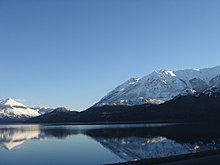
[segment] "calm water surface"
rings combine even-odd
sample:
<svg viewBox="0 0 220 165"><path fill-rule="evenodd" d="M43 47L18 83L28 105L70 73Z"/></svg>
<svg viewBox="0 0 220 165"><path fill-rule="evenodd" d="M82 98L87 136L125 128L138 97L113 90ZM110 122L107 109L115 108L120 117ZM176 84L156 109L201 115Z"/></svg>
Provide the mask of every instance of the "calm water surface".
<svg viewBox="0 0 220 165"><path fill-rule="evenodd" d="M0 125L0 164L9 165L43 165L94 164L102 164L120 162L136 159L149 158L165 157L167 156L198 152L206 150L220 148L220 132L217 125L187 125L179 124L175 125L167 124L135 124L131 125L71 125L57 126L47 125Z"/></svg>

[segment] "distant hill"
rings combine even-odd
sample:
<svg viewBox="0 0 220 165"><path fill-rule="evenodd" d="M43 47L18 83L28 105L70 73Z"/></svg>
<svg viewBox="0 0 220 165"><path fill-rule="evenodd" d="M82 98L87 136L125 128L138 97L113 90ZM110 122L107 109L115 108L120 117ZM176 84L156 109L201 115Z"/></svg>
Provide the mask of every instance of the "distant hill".
<svg viewBox="0 0 220 165"><path fill-rule="evenodd" d="M55 109L51 112L46 114L44 114L40 116L34 117L26 121L26 122L37 123L58 123L73 122L74 118L77 117L77 116L79 112L74 111L70 111L63 107L60 107Z"/></svg>

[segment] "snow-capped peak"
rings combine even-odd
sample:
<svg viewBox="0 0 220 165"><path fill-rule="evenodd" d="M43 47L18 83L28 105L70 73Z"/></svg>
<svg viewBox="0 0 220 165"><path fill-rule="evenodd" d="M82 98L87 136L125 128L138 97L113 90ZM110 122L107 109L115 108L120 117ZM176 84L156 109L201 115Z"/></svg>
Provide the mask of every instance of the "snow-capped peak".
<svg viewBox="0 0 220 165"><path fill-rule="evenodd" d="M14 106L27 107L25 105L16 101L11 98L9 98L7 99L2 101L1 104L3 104L9 106Z"/></svg>
<svg viewBox="0 0 220 165"><path fill-rule="evenodd" d="M40 114L39 112L33 109L29 108L23 104L16 101L10 98L7 99L0 102L0 119L7 119L7 120L11 119L22 120L26 118L30 118L32 117L39 116Z"/></svg>
<svg viewBox="0 0 220 165"><path fill-rule="evenodd" d="M121 85L120 85L100 100L95 106L112 105L137 105L147 103L146 100L158 100L153 103L161 103L165 101L170 100L179 95L184 95L190 91L191 93L202 92L209 88L213 86L220 87L220 66L202 69L190 69L174 71L166 70L159 70L155 71L148 75L140 79L138 78L134 78L130 79Z"/></svg>

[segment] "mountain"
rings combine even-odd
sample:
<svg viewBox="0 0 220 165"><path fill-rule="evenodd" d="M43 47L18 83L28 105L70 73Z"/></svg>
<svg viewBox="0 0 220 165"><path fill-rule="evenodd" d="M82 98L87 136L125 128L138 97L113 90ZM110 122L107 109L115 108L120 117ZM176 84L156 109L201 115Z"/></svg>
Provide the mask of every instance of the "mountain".
<svg viewBox="0 0 220 165"><path fill-rule="evenodd" d="M91 122L191 122L218 121L218 117L220 114L219 107L220 109L220 66L202 69L190 69L175 71L162 70L156 71L140 79L138 78L132 78L116 88L103 98L96 104L87 110L80 112L59 111L55 110L47 114L37 117L35 117L27 121L31 123L48 123L55 122L59 123L66 122L76 122L74 123Z"/></svg>
<svg viewBox="0 0 220 165"><path fill-rule="evenodd" d="M189 94L184 96L180 95L171 100L167 101L164 103L157 105L144 104L140 105L131 106L123 105L119 105L111 106L107 105L99 107L92 107L84 111L80 112L66 111L58 112L54 110L53 112L37 117L28 120L27 122L32 123L80 123L115 122L126 123L135 122L219 122L220 110L220 89L213 87L203 93L198 93L198 92L194 95Z"/></svg>
<svg viewBox="0 0 220 165"><path fill-rule="evenodd" d="M26 121L26 122L31 123L63 123L72 122L75 117L76 117L79 112L74 111L70 111L63 107L60 107L55 109L51 112L46 114L44 114L40 116L34 117Z"/></svg>
<svg viewBox="0 0 220 165"><path fill-rule="evenodd" d="M133 106L111 106L93 107L83 112L81 116L85 121L113 122L143 122L141 121L150 122L219 122L220 108L220 89L216 90L205 91L208 93L198 93L195 95L178 96L173 99L159 105L151 105L145 104Z"/></svg>
<svg viewBox="0 0 220 165"><path fill-rule="evenodd" d="M32 117L39 116L40 114L39 112L33 109L29 108L23 104L16 101L10 98L8 98L8 99L0 101L0 122L6 122L19 121L23 121L27 119Z"/></svg>
<svg viewBox="0 0 220 165"><path fill-rule="evenodd" d="M142 78L132 78L121 85L117 87L100 100L94 107L100 107L106 105L129 105L129 106L145 104L160 104L166 101L170 100L179 95L185 95L192 94L198 92L200 93L212 87L220 87L220 66L202 69L190 69L174 71L165 70L161 70L155 71L148 75Z"/></svg>

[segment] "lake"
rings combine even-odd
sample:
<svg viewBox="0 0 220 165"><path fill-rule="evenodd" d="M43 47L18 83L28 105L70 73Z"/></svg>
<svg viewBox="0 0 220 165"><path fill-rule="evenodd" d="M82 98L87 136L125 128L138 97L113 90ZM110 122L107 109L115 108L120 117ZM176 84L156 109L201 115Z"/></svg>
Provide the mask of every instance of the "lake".
<svg viewBox="0 0 220 165"><path fill-rule="evenodd" d="M208 150L220 148L220 131L217 125L181 124L120 124L118 125L0 125L0 164L9 165L49 165L98 164L104 164L122 162L137 159L163 157L188 153L193 153Z"/></svg>

